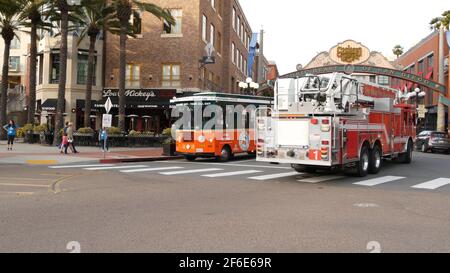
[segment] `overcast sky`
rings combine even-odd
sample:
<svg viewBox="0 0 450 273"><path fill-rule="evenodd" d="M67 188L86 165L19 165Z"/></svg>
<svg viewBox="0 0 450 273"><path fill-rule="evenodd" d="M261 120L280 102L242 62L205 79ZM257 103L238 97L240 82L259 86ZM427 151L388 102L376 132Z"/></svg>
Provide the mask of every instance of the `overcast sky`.
<svg viewBox="0 0 450 273"><path fill-rule="evenodd" d="M407 50L431 32L429 24L432 18L439 16L446 10L450 10L450 0L378 0L374 1L360 0L314 0L310 1L298 0L240 0L241 5L255 33L263 27L265 31L265 55L267 59L276 61L281 74L294 71L297 63L301 63L304 67L318 52L327 51L334 45L347 39L353 39L367 45L370 50L382 52L387 57L393 57L392 49L396 44L400 44Z"/></svg>

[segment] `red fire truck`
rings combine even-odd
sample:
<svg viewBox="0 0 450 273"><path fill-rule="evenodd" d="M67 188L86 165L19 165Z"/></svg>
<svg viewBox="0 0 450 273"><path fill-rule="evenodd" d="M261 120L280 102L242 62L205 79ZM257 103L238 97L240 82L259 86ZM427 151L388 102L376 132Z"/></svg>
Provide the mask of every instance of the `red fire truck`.
<svg viewBox="0 0 450 273"><path fill-rule="evenodd" d="M257 161L291 164L294 169L299 172L314 172L319 169L342 169L362 177L370 173L374 174L379 172L383 159L396 159L404 163L410 163L412 159L413 143L415 134L416 112L415 106L407 103L408 96L399 91L371 83L363 82L345 74L336 73L324 75L310 75L300 78L281 78L276 81L274 108L269 111L262 109L257 112L256 132L257 146Z"/></svg>

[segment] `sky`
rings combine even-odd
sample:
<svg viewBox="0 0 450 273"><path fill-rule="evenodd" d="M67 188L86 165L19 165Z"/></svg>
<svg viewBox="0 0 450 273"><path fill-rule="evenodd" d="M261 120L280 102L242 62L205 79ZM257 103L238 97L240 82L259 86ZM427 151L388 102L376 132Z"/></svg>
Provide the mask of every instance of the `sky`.
<svg viewBox="0 0 450 273"><path fill-rule="evenodd" d="M276 62L281 74L288 73L294 71L297 64L305 65L320 52L327 51L336 44L348 39L352 39L362 43L373 51L378 51L390 58L395 58L391 48L400 43L407 50L431 33L429 23L432 18L440 16L445 10L450 10L450 0L378 0L374 1L358 0L240 0L241 5L252 28L253 32L259 32L262 26L265 32L264 47L264 53L267 59Z"/></svg>

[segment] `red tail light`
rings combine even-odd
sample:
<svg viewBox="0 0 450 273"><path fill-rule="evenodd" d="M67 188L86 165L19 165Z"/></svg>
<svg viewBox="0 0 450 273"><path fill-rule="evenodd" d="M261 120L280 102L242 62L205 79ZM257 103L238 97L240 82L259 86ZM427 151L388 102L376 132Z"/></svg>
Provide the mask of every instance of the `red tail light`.
<svg viewBox="0 0 450 273"><path fill-rule="evenodd" d="M311 118L311 124L316 125L318 124L318 119L313 118L312 120Z"/></svg>
<svg viewBox="0 0 450 273"><path fill-rule="evenodd" d="M322 141L322 145L326 146L329 145L329 141Z"/></svg>
<svg viewBox="0 0 450 273"><path fill-rule="evenodd" d="M328 119L324 119L323 121L322 119L322 124L327 125L330 123Z"/></svg>

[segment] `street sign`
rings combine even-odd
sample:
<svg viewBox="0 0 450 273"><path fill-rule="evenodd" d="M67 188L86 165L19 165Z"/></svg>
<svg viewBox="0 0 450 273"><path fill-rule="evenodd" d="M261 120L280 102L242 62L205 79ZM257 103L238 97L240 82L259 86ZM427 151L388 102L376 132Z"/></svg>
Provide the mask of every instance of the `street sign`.
<svg viewBox="0 0 450 273"><path fill-rule="evenodd" d="M112 115L110 114L103 114L102 125L102 127L108 128L112 127Z"/></svg>
<svg viewBox="0 0 450 273"><path fill-rule="evenodd" d="M104 106L105 109L107 114L109 114L110 111L113 105L111 100L109 96Z"/></svg>
<svg viewBox="0 0 450 273"><path fill-rule="evenodd" d="M426 115L427 109L425 107L425 105L419 105L418 108L418 117L421 118L425 118L425 113Z"/></svg>

